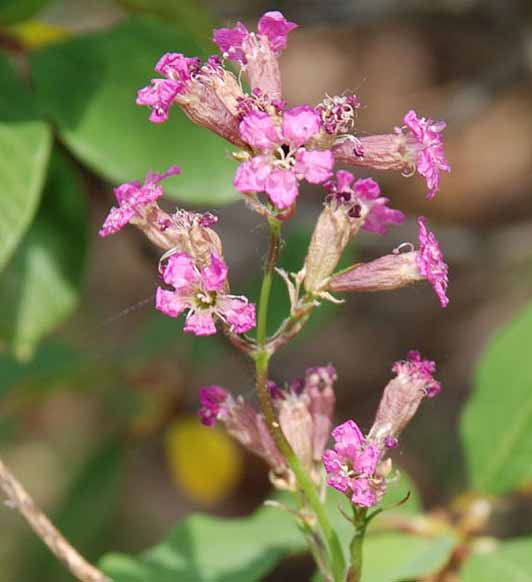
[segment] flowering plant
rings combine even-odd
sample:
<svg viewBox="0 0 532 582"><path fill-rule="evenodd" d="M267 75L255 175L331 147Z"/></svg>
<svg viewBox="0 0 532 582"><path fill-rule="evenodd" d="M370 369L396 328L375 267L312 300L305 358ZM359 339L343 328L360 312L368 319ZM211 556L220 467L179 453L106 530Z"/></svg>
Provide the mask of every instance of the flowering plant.
<svg viewBox="0 0 532 582"><path fill-rule="evenodd" d="M279 56L286 46L289 32L297 27L279 12L266 12L259 20L257 32L250 32L243 24L215 30L212 38L222 52L204 61L178 53L165 53L154 67L160 76L138 91L137 104L150 108L149 120L154 123L171 122L171 108L178 105L191 121L223 137L237 149L232 155L238 163L233 183L251 210L265 217L271 236L257 308L248 298L231 294L221 240L213 228L217 220L210 214L197 214L181 209L169 215L157 205L164 179L180 172L174 165L163 174L150 174L143 185L135 181L116 188L117 207L112 209L99 234L103 237L113 234L131 222L163 251L158 266L163 285L157 289L155 308L174 319L186 313L184 331L200 336L223 332L234 346L254 360L260 411L218 385L200 388L200 419L209 428L219 421L233 437L268 463L272 485L300 497L296 516L323 577L326 581L361 580L364 532L395 473L389 452L398 446L398 438L425 397L433 398L441 389L434 377L435 364L414 351L393 366L394 377L386 387L372 428L365 437L353 419L333 428L336 371L331 364L307 370L304 377L279 386L269 379L269 362L276 351L293 338L323 301L342 302L337 293L390 290L428 280L443 307L447 307L447 267L435 235L428 230L424 217L419 218L419 250L407 243L378 259L337 272L337 266L346 247L361 229L381 235L404 221L404 213L391 207L373 178L356 178L350 171L334 168L337 164L421 174L427 182L429 199L438 191L441 172L450 170L444 154L441 133L446 124L419 117L413 110L405 114L402 126L387 135L357 137L355 124L360 102L356 94L328 97L315 106L304 104L289 108L283 100ZM287 273L277 268L283 227L294 214L303 181L323 187L324 205L313 232L305 261L298 273ZM345 494L351 503L353 533L348 560L323 506L327 486ZM266 335L272 278L276 273L284 279L290 299L290 313L272 337ZM227 65L231 61L241 70L237 78ZM241 85L241 74L248 78L249 92ZM326 449L331 433L335 447Z"/></svg>
<svg viewBox="0 0 532 582"><path fill-rule="evenodd" d="M230 438L262 460L274 490L268 502L247 518L221 519L195 513L185 518L153 549L136 558L121 554L107 554L96 567L87 562L53 525L1 460L0 490L74 577L83 582L262 581L281 559L302 552L315 581L428 582L474 582L496 578L516 582L532 579L532 538L510 540L501 513L530 495L532 414L529 394L531 309L494 340L479 367L476 389L463 414L460 435L471 488L446 507L423 513L413 485L399 468L398 455L410 446L404 432L422 404L434 435L430 449L443 473L455 475L433 445L454 446L454 430L429 413L441 386L434 362L413 349L393 365L370 426L336 411L338 373L324 345L322 360L296 378L273 379L270 361L328 303L343 305L353 293L388 291L426 281L435 310L448 307L448 269L438 242L424 217L417 217L418 240L391 246L384 237L406 217L368 171L396 171L405 177L420 176L430 201L438 193L442 173L451 171L443 148L443 124L409 111L386 135L364 135L356 126L362 103L353 92L324 97L320 103L285 103L279 61L295 25L278 12L266 12L253 32L241 23L214 31L213 39L221 51L205 60L165 49L186 45L171 26L136 18L83 38L68 38L31 58L31 90L0 60L0 76L5 79L7 120L0 120L9 195L0 200L6 219L1 224L0 263L10 260L4 290L3 337L20 359L29 359L39 339L76 306L70 267L83 263L80 229L83 211L76 203L75 167L63 154L66 149L90 170L119 184L152 168L142 181L125 182L114 189L116 203L101 226L99 247L107 253L116 234L131 223L157 248L146 263L156 277L151 301L175 339L181 328L189 337L221 335L254 367L254 386L241 394L222 385L214 364L205 371L209 385L195 387L199 420L180 417L167 433L168 463L191 494L205 484L224 495L223 478L215 479L216 463L231 465L218 449L195 455L196 439L230 447ZM171 211L160 200L191 174L195 183L180 194L196 203L220 200L228 179L216 173L217 164L233 172L232 198L239 198L270 233L260 293L242 293L242 282L236 279L215 214L179 208ZM80 478L84 496L72 503L86 538L92 537L87 507L103 511L110 483L116 476L115 447L159 422L137 416L126 397L128 412L113 424L111 444ZM299 203L311 189L322 203L299 264L283 270L280 261ZM345 266L350 244L360 231L384 238L381 257ZM50 160L43 203L28 235L10 258L37 202L54 132L62 138ZM270 334L275 310L274 280L285 290L290 303L278 328ZM0 367L7 370L8 384L23 382L30 365L15 365L2 353ZM30 369L49 373L51 350L36 354ZM173 390L153 406L166 423ZM209 164L198 180L187 164L192 159ZM196 470L185 471L176 460L185 449ZM149 384L151 398L158 390L157 380L147 373L139 383ZM134 96L153 60L154 79ZM173 439L187 422L195 438ZM60 364L72 367L72 353L58 350ZM90 553L65 522L65 532ZM19 54L25 79L30 64ZM169 146L179 137L179 155ZM30 108L37 94L44 104ZM456 393L446 387L443 399ZM224 157L219 144L233 153Z"/></svg>

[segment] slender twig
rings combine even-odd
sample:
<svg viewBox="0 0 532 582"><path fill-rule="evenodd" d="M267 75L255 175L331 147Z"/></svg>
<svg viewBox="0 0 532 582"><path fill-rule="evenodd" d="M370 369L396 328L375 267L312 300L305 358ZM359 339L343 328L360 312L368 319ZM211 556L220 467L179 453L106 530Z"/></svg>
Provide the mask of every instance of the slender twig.
<svg viewBox="0 0 532 582"><path fill-rule="evenodd" d="M77 580L81 582L108 582L109 580L104 574L85 560L78 552L63 536L43 513L20 483L0 459L0 488L6 496L8 506L19 511L36 534L48 547L53 554L67 567Z"/></svg>

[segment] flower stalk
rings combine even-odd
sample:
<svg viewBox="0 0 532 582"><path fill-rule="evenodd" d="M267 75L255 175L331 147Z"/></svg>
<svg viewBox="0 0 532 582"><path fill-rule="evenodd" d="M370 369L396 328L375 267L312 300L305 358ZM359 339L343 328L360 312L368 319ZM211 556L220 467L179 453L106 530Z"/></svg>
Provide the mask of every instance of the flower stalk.
<svg viewBox="0 0 532 582"><path fill-rule="evenodd" d="M261 408L265 418L267 427L274 441L294 475L298 485L315 514L326 544L330 568L332 572L334 582L343 582L345 567L344 555L337 535L331 525L324 506L315 487L280 427L268 388L268 377L270 354L266 348L267 336L267 325L269 301L273 274L281 250L281 223L277 219L269 218L270 238L269 251L266 259L264 275L259 300L257 326L257 349L255 353L256 377L256 385Z"/></svg>

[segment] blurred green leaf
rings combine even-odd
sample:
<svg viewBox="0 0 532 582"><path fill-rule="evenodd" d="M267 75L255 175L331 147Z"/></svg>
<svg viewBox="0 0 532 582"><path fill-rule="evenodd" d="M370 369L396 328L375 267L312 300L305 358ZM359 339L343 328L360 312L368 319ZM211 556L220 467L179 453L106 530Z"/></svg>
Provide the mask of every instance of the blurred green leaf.
<svg viewBox="0 0 532 582"><path fill-rule="evenodd" d="M119 3L132 12L151 14L167 21L173 22L179 26L180 30L185 30L191 32L198 38L210 39L212 25L208 17L206 3L201 0L118 0Z"/></svg>
<svg viewBox="0 0 532 582"><path fill-rule="evenodd" d="M4 396L14 388L24 388L41 392L62 384L68 378L72 379L72 373L81 363L81 354L72 348L63 344L55 342L46 342L39 347L31 360L26 363L20 362L10 354L0 354L0 368L2 380L0 384L0 397Z"/></svg>
<svg viewBox="0 0 532 582"><path fill-rule="evenodd" d="M51 146L51 134L47 125L39 119L30 94L17 77L5 58L0 53L0 85L2 89L0 93L0 271L4 267L30 223L37 209L43 184Z"/></svg>
<svg viewBox="0 0 532 582"><path fill-rule="evenodd" d="M403 533L384 533L367 537L364 545L363 556L363 579L369 582L397 582L425 577L437 572L446 564L457 542L452 536L443 535L431 538L424 538Z"/></svg>
<svg viewBox="0 0 532 582"><path fill-rule="evenodd" d="M532 304L500 331L491 340L480 361L477 371L474 391L462 417L462 435L471 482L475 489L485 493L502 494L532 481L532 360L529 355L532 342Z"/></svg>
<svg viewBox="0 0 532 582"><path fill-rule="evenodd" d="M474 554L469 557L462 570L460 577L460 582L532 582L532 538L528 538L499 542L493 552L489 553Z"/></svg>
<svg viewBox="0 0 532 582"><path fill-rule="evenodd" d="M110 439L91 454L79 471L72 483L61 508L54 518L54 522L68 539L91 561L104 551L113 528L111 523L119 496L124 475L124 447L121 441ZM41 542L37 538L32 538L32 548L26 557L26 563L21 580L52 580L56 582L71 582L72 577Z"/></svg>
<svg viewBox="0 0 532 582"><path fill-rule="evenodd" d="M50 0L0 0L0 24L5 25L13 24L28 19L36 13L43 9Z"/></svg>
<svg viewBox="0 0 532 582"><path fill-rule="evenodd" d="M304 541L288 514L273 508L262 508L249 518L227 520L200 515L193 515L180 523L165 541L146 553L138 560L123 555L113 554L105 556L101 563L104 572L116 582L221 582L248 582L261 580L265 574L271 570L280 559L288 553L304 550Z"/></svg>
<svg viewBox="0 0 532 582"><path fill-rule="evenodd" d="M174 106L167 123L156 125L149 122L147 108L135 105L136 91L156 76L153 69L158 58L166 51L179 51L189 55L202 54L192 36L177 33L173 27L151 19L137 17L128 20L110 30L74 39L39 51L31 57L37 95L44 105L45 110L58 127L61 137L77 156L99 174L116 183L142 178L149 170L160 171L175 163L183 168L183 176L168 182L166 189L173 197L195 204L222 204L239 198L231 185L236 165L228 158L232 146L205 129L195 126Z"/></svg>
<svg viewBox="0 0 532 582"><path fill-rule="evenodd" d="M24 238L3 276L3 283L0 293L0 336L19 359L28 359L41 338L64 320L76 307L83 269L86 246L86 204L77 183L77 177L69 162L56 152L52 158L50 172L39 212L31 228Z"/></svg>

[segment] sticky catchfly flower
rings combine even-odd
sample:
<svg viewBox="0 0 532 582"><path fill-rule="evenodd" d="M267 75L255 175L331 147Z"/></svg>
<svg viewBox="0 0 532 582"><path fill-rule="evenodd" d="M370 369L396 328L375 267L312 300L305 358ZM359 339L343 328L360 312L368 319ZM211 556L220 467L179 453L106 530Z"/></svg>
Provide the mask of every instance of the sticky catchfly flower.
<svg viewBox="0 0 532 582"><path fill-rule="evenodd" d="M222 387L215 385L209 385L211 386L202 387L199 393L200 407L198 414L202 423L206 426L211 427L216 424L222 406L226 401L230 394Z"/></svg>
<svg viewBox="0 0 532 582"><path fill-rule="evenodd" d="M278 58L287 45L287 36L290 31L297 28L297 24L290 22L278 11L272 11L264 14L259 20L257 33L249 32L245 25L238 21L234 28L224 28L213 30L213 42L218 45L224 57L239 64L248 76L252 90L259 88L272 99L281 99L281 83Z"/></svg>
<svg viewBox="0 0 532 582"><path fill-rule="evenodd" d="M251 112L244 117L240 125L240 133L242 138L254 151L256 155L239 166L234 181L235 188L244 193L266 192L275 206L280 209L287 209L294 203L298 193L299 182L303 179L315 184L322 182L330 178L334 160L330 150L319 151L308 150L303 146L320 131L321 121L316 112L308 106L300 106L284 111L280 128L275 124L273 119L269 114L262 112Z"/></svg>
<svg viewBox="0 0 532 582"><path fill-rule="evenodd" d="M428 189L427 198L432 199L439 189L441 172L450 172L450 167L445 156L442 133L446 125L443 121L435 122L431 118L426 119L418 117L415 111L411 110L404 117L404 127L394 129L396 133L381 135L373 135L361 138L355 142L351 140L344 140L333 147L333 152L337 161L345 164L372 168L382 170L397 170L407 177L417 172L425 178Z"/></svg>
<svg viewBox="0 0 532 582"><path fill-rule="evenodd" d="M355 505L363 507L371 507L380 501L385 493L386 481L380 470L379 464L381 460L382 452L378 446L366 439L354 421L350 420L336 427L331 433L335 441L334 449L327 449L323 455L323 461L327 475L327 484L341 492L347 494Z"/></svg>
<svg viewBox="0 0 532 582"><path fill-rule="evenodd" d="M146 176L144 184L134 181L123 184L114 189L114 193L119 207L112 207L99 233L100 237L106 237L117 232L129 223L139 224L146 221L149 217L150 211L154 209L156 200L162 196L164 192L162 187L158 184L166 178L181 173L179 166L171 166L164 174L150 173Z"/></svg>
<svg viewBox="0 0 532 582"><path fill-rule="evenodd" d="M342 291L353 292L394 290L425 279L431 284L443 308L450 302L447 296L448 276L448 267L444 260L439 244L434 234L427 230L424 217L420 217L418 221L419 227L419 251L414 251L412 244L409 252L401 252L400 248L390 254L365 264L355 265L350 269L333 277L328 284L329 291Z"/></svg>
<svg viewBox="0 0 532 582"><path fill-rule="evenodd" d="M211 335L216 333L215 318L219 318L228 325L233 333L244 333L255 326L255 306L249 303L246 298L230 295L225 292L228 270L224 261L214 253L211 254L210 264L200 269L196 265L191 256L186 253L177 253L170 256L162 272L163 282L175 289L170 291L159 287L156 294L156 308L170 317L178 317L183 311L188 310L184 330L198 335Z"/></svg>
<svg viewBox="0 0 532 582"><path fill-rule="evenodd" d="M396 361L391 370L397 375L386 385L376 416L375 421L368 438L377 443L389 447L396 446L397 438L415 414L424 397L433 398L441 391L441 385L433 376L437 368L433 361L423 359L418 351L409 351L406 360Z"/></svg>

